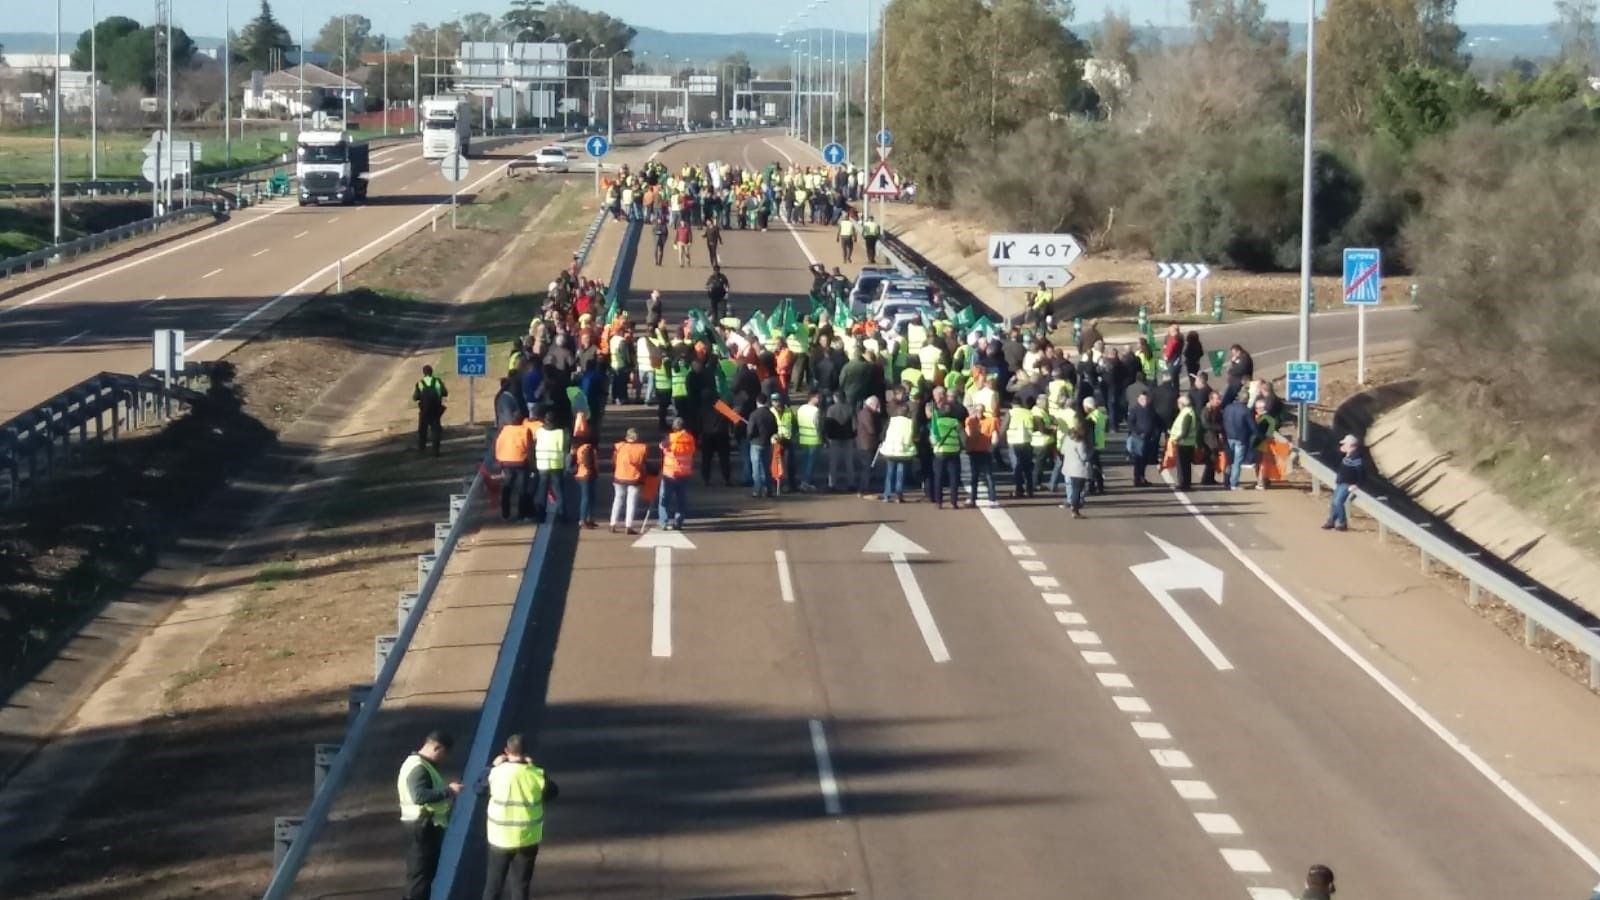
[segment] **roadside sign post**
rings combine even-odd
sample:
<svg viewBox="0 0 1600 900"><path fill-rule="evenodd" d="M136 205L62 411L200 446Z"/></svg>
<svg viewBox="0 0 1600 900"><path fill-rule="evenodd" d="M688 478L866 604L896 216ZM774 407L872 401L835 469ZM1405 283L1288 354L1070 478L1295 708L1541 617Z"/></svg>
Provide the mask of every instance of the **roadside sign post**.
<svg viewBox="0 0 1600 900"><path fill-rule="evenodd" d="M1303 448L1306 440L1308 406L1320 401L1320 364L1315 361L1292 361L1286 364L1286 400L1298 404L1298 420L1295 446Z"/></svg>
<svg viewBox="0 0 1600 900"><path fill-rule="evenodd" d="M595 171L595 193L598 198L600 194L600 183L601 161L609 149L609 142L604 135L594 134L585 140L585 149L589 156L594 159Z"/></svg>
<svg viewBox="0 0 1600 900"><path fill-rule="evenodd" d="M488 366L488 344L487 337L482 335L457 335L455 340L457 376L468 378L468 425L475 425L475 388L476 378L487 376Z"/></svg>
<svg viewBox="0 0 1600 900"><path fill-rule="evenodd" d="M1344 304L1355 306L1357 311L1357 382L1365 385L1365 308L1379 304L1381 297L1381 250L1374 248L1345 248L1342 255L1343 287Z"/></svg>
<svg viewBox="0 0 1600 900"><path fill-rule="evenodd" d="M453 185L457 185L466 178L470 167L468 160L458 152L453 152L440 159L440 171L445 180ZM457 227L458 188L452 187L451 202L451 208L452 230Z"/></svg>
<svg viewBox="0 0 1600 900"><path fill-rule="evenodd" d="M1165 282L1165 301L1164 314L1170 316L1172 312L1172 284L1174 280L1195 280L1195 314L1200 315L1203 311L1203 283L1210 273L1209 267L1204 264L1188 263L1158 262L1156 276Z"/></svg>
<svg viewBox="0 0 1600 900"><path fill-rule="evenodd" d="M989 234L986 257L989 265L996 270L1000 288L1032 289L1041 284L1050 289L1065 287L1074 279L1068 268L1084 253L1081 244L1071 234Z"/></svg>
<svg viewBox="0 0 1600 900"><path fill-rule="evenodd" d="M866 198L878 197L880 202L878 220L880 224L887 224L887 201L889 196L897 196L899 191L892 172L887 168L887 160L894 142L894 136L889 128L881 128L875 135L874 141L880 161L869 180L869 190ZM884 193L880 194L871 192L871 188L878 185L878 175L880 171L888 173L890 184L894 189L893 194Z"/></svg>

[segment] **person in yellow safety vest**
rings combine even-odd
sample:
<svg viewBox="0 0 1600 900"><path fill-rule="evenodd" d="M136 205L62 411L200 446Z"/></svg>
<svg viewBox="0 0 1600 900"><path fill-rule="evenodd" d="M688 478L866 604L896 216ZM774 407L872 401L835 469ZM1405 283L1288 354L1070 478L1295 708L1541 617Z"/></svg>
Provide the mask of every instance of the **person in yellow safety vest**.
<svg viewBox="0 0 1600 900"><path fill-rule="evenodd" d="M1096 495L1105 494L1105 485L1102 464L1102 454L1106 445L1109 417L1106 411L1099 407L1095 398L1086 396L1083 401L1084 415L1093 426L1092 438L1090 442L1090 462L1089 493Z"/></svg>
<svg viewBox="0 0 1600 900"><path fill-rule="evenodd" d="M1048 484L1053 488L1054 451L1056 423L1049 410L1046 396L1040 396L1035 403L1035 407L1031 414L1031 443L1034 467L1033 476L1035 487L1043 488Z"/></svg>
<svg viewBox="0 0 1600 900"><path fill-rule="evenodd" d="M942 364L944 355L941 347L935 342L930 341L917 351L919 363L924 378L936 384L940 383L939 370Z"/></svg>
<svg viewBox="0 0 1600 900"><path fill-rule="evenodd" d="M1041 281L1030 299L1030 315L1034 324L1041 327L1047 328L1054 296L1053 292Z"/></svg>
<svg viewBox="0 0 1600 900"><path fill-rule="evenodd" d="M794 410L788 406L786 397L780 394L774 394L772 398L773 413L777 423L773 452L781 455L781 465L786 485L775 484L775 490L780 490L786 486L789 491L794 492L798 486L798 473L794 465L794 447L796 435L796 418Z"/></svg>
<svg viewBox="0 0 1600 900"><path fill-rule="evenodd" d="M852 263L856 237L856 222L848 215L840 218L838 237L842 250L843 260L847 265Z"/></svg>
<svg viewBox="0 0 1600 900"><path fill-rule="evenodd" d="M1134 349L1140 372L1144 375L1145 384L1154 385L1156 381L1157 361L1147 344L1141 339Z"/></svg>
<svg viewBox="0 0 1600 900"><path fill-rule="evenodd" d="M447 826L453 798L460 793L462 786L459 782L447 782L439 770L448 758L453 742L449 734L436 730L427 735L421 747L407 757L399 769L397 787L401 821L408 838L405 881L403 895L404 900L429 900L438 864L443 835Z"/></svg>
<svg viewBox="0 0 1600 900"><path fill-rule="evenodd" d="M952 509L959 509L959 498L961 482L960 458L964 445L964 431L965 423L948 397L943 397L934 405L929 418L929 436L933 457L933 497L937 508L943 508L945 495L947 491Z"/></svg>
<svg viewBox="0 0 1600 900"><path fill-rule="evenodd" d="M425 451L430 437L433 445L433 456L439 456L442 437L442 417L445 410L443 401L448 395L448 389L442 380L435 376L431 365L423 365L422 376L414 385L413 400L418 406L418 425L417 432L419 453Z"/></svg>
<svg viewBox="0 0 1600 900"><path fill-rule="evenodd" d="M921 369L914 367L907 367L901 373L901 380L906 384L907 388L908 394L915 395L918 391L924 377Z"/></svg>
<svg viewBox="0 0 1600 900"><path fill-rule="evenodd" d="M888 502L904 503L904 489L907 472L912 461L916 458L915 435L915 423L912 417L913 404L903 403L889 419L885 428L884 437L877 454L886 460L884 486L881 501Z"/></svg>
<svg viewBox="0 0 1600 900"><path fill-rule="evenodd" d="M1191 471L1199 436L1199 425L1196 413L1187 394L1180 394L1178 398L1178 412L1169 431L1169 443L1175 447L1175 451L1179 489L1186 491L1191 488Z"/></svg>
<svg viewBox="0 0 1600 900"><path fill-rule="evenodd" d="M535 434L533 457L534 461L532 487L535 520L541 522L545 520L547 495L553 497L557 521L565 521L564 484L568 455L568 436L551 420L547 409L536 410L536 417L542 421L542 425Z"/></svg>
<svg viewBox="0 0 1600 900"><path fill-rule="evenodd" d="M1072 382L1066 378L1064 369L1057 369L1052 378L1047 384L1046 393L1048 408L1054 412L1058 411L1069 406L1074 393Z"/></svg>
<svg viewBox="0 0 1600 900"><path fill-rule="evenodd" d="M502 896L517 900L527 900L543 835L545 803L559 799L559 786L525 754L521 735L513 734L507 737L502 754L496 757L483 777L481 792L487 794L485 835L487 844L487 865L484 900L499 900Z"/></svg>
<svg viewBox="0 0 1600 900"><path fill-rule="evenodd" d="M871 216L867 216L861 227L862 235L869 264L877 264L877 246L881 236L881 226Z"/></svg>
<svg viewBox="0 0 1600 900"><path fill-rule="evenodd" d="M804 492L815 492L814 472L817 459L822 453L823 442L821 394L813 390L808 396L807 401L794 412L797 434L797 442L800 454L800 490Z"/></svg>
<svg viewBox="0 0 1600 900"><path fill-rule="evenodd" d="M1004 433L1006 446L1009 450L1013 484L1013 496L1017 498L1035 496L1036 482L1034 478L1032 412L1021 406L1012 406L1007 413Z"/></svg>

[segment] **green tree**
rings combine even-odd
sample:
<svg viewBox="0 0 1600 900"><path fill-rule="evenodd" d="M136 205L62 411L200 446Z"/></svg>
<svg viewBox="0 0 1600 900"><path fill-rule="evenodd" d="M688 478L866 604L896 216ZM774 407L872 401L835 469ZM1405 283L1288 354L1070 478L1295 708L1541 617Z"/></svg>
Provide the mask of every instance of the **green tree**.
<svg viewBox="0 0 1600 900"><path fill-rule="evenodd" d="M1571 65L1562 65L1529 77L1515 71L1502 80L1495 97L1504 116L1514 117L1530 109L1558 106L1580 96L1585 88L1584 80Z"/></svg>
<svg viewBox="0 0 1600 900"><path fill-rule="evenodd" d="M459 53L460 45L464 39L464 30L459 22L441 22L436 26L421 21L412 25L405 38L405 46L407 50L431 61L437 47L439 56L451 60Z"/></svg>
<svg viewBox="0 0 1600 900"><path fill-rule="evenodd" d="M138 88L148 92L154 88L157 64L154 27L140 27L133 20L117 17L117 21L107 20L101 24L113 23L113 29L102 29L97 39L96 60L102 80L114 90ZM196 49L194 43L182 29L174 28L172 37L173 65L176 74L193 66ZM78 67L80 48L82 55L82 69L88 69L88 31L79 38L79 48L75 48L72 55L74 68ZM158 62L165 65L164 59Z"/></svg>
<svg viewBox="0 0 1600 900"><path fill-rule="evenodd" d="M1330 0L1318 36L1317 58L1319 102L1337 128L1352 134L1363 132L1369 126L1373 103L1388 73L1413 65L1461 72L1467 63L1457 51L1463 34L1453 21L1455 0Z"/></svg>
<svg viewBox="0 0 1600 900"><path fill-rule="evenodd" d="M1467 117L1490 107L1491 99L1473 77L1463 72L1434 67L1408 66L1387 75L1377 89L1372 106L1371 121L1376 130L1393 140L1403 149L1410 149L1423 139L1450 131Z"/></svg>
<svg viewBox="0 0 1600 900"><path fill-rule="evenodd" d="M92 39L95 45L93 54L96 61L99 75L104 77L107 69L106 50L128 35L140 30L140 24L131 18L120 16L110 16L103 19L96 25ZM89 71L91 55L91 35L89 30L84 30L80 35L71 53L71 65L74 70Z"/></svg>
<svg viewBox="0 0 1600 900"><path fill-rule="evenodd" d="M295 43L286 27L274 17L269 0L261 0L259 13L241 30L236 48L239 57L252 69L268 71Z"/></svg>
<svg viewBox="0 0 1600 900"><path fill-rule="evenodd" d="M495 17L483 12L474 12L462 15L460 22L465 40L470 42L495 41L500 39L498 23Z"/></svg>
<svg viewBox="0 0 1600 900"><path fill-rule="evenodd" d="M724 57L719 61L717 74L721 77L729 78L736 84L747 82L752 76L754 70L747 54L743 51L737 51Z"/></svg>
<svg viewBox="0 0 1600 900"><path fill-rule="evenodd" d="M334 16L321 28L313 45L314 51L333 55L335 71L341 63L354 69L359 63L360 55L373 47L371 20L362 15L347 14L342 16Z"/></svg>
<svg viewBox="0 0 1600 900"><path fill-rule="evenodd" d="M1585 74L1592 72L1600 49L1600 32L1597 28L1597 0L1556 0L1557 21L1551 26L1551 34L1560 44L1560 59Z"/></svg>
<svg viewBox="0 0 1600 900"><path fill-rule="evenodd" d="M544 0L512 0L510 9L502 17L503 26L519 41L537 42L542 40L552 32L547 26ZM563 38L568 36L563 32Z"/></svg>
<svg viewBox="0 0 1600 900"><path fill-rule="evenodd" d="M587 56L604 46L604 55L608 56L629 47L637 34L636 30L623 21L607 14L586 10L563 0L545 7L541 15L547 36L559 35L564 42L583 41L572 49L573 56ZM617 59L618 72L622 71L629 57L623 56Z"/></svg>

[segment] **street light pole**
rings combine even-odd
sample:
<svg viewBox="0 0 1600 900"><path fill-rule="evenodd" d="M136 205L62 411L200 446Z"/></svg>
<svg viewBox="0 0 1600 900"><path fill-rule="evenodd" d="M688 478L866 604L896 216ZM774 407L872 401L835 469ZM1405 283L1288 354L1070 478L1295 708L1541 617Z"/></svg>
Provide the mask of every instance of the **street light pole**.
<svg viewBox="0 0 1600 900"><path fill-rule="evenodd" d="M53 131L53 206L54 210L53 233L53 243L61 244L62 228L61 184L62 180L61 153L61 82L62 68L60 62L61 40L61 0L56 1L55 41L55 80L52 91L54 120Z"/></svg>
<svg viewBox="0 0 1600 900"><path fill-rule="evenodd" d="M297 115L297 135L303 130L305 116L307 109L304 73L305 63L305 2L302 0L300 11L299 34L299 44L297 52L298 91L297 102L298 108Z"/></svg>
<svg viewBox="0 0 1600 900"><path fill-rule="evenodd" d="M164 194L166 205L164 212L168 213L172 212L172 194L174 179L174 114L172 102L173 73L172 13L171 6L167 5L167 13L165 25L166 43L166 133L165 148L167 165L164 171L167 178Z"/></svg>
<svg viewBox="0 0 1600 900"><path fill-rule="evenodd" d="M390 109L389 100L388 61L387 33L382 38L383 42L382 53L383 51L382 68L383 96L382 102L383 110L383 119L382 134L387 137L389 130L389 113Z"/></svg>
<svg viewBox="0 0 1600 900"><path fill-rule="evenodd" d="M864 107L863 130L863 169L870 169L872 155L870 135L872 131L871 124L872 99L871 58L871 42L873 19L873 0L866 0L866 50L864 56Z"/></svg>
<svg viewBox="0 0 1600 900"><path fill-rule="evenodd" d="M341 124L348 124L348 95L347 62L348 51L347 44L347 30L348 14L340 14L341 23Z"/></svg>
<svg viewBox="0 0 1600 900"><path fill-rule="evenodd" d="M1305 106L1303 144L1300 305L1299 310L1298 361L1310 360L1311 286L1313 247L1313 137L1315 118L1315 30L1316 0L1307 0ZM1295 441L1299 447L1304 448L1307 429L1307 405L1303 401L1299 406Z"/></svg>
<svg viewBox="0 0 1600 900"><path fill-rule="evenodd" d="M224 120L225 153L227 168L232 168L231 82L231 0L224 0L225 20L223 56L224 81L223 85L224 101Z"/></svg>
<svg viewBox="0 0 1600 900"><path fill-rule="evenodd" d="M97 127L98 88L97 73L97 0L91 0L91 27L90 31L91 45L90 76L89 80L91 97L91 181L98 181L98 150Z"/></svg>

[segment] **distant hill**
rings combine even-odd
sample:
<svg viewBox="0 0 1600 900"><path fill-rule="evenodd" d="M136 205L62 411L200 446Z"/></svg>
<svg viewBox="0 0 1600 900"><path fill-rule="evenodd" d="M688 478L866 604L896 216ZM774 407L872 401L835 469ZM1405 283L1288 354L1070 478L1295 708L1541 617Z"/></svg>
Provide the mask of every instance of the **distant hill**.
<svg viewBox="0 0 1600 900"><path fill-rule="evenodd" d="M652 63L669 54L673 60L690 60L703 64L743 51L757 68L786 65L791 53L778 43L778 35L759 33L726 34L669 32L640 27L632 48ZM1462 26L1466 36L1462 49L1480 60L1520 56L1534 60L1555 55L1558 49L1546 25L1505 25L1485 24ZM47 32L0 33L0 46L17 53L47 53L53 50L53 37ZM866 50L866 37L861 33L838 32L839 56L859 61ZM1144 26L1137 31L1167 44L1179 44L1188 39L1188 29ZM831 53L832 32L823 29L788 34L790 41L821 38L823 54ZM1303 48L1304 24L1290 23L1291 50ZM1095 34L1097 23L1088 22L1072 25L1074 32L1087 38ZM221 38L195 36L196 45L204 49L221 46ZM69 49L77 37L63 35L63 51Z"/></svg>

